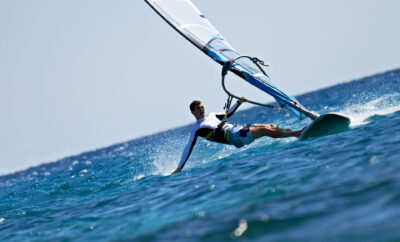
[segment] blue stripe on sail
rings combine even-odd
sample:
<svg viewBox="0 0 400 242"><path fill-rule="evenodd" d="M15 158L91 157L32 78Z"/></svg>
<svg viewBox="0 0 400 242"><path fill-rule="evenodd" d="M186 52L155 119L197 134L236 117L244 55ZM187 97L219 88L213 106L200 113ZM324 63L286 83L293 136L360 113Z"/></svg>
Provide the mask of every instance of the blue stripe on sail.
<svg viewBox="0 0 400 242"><path fill-rule="evenodd" d="M210 49L207 53L207 55L211 57L213 59L218 62L224 62L224 63L228 61L229 61L229 59L223 55L220 54L213 49Z"/></svg>

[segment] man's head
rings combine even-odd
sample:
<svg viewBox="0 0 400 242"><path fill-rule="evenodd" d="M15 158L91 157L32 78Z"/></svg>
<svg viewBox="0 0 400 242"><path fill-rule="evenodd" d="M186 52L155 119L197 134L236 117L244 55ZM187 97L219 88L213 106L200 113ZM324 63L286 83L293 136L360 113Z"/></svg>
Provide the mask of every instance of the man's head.
<svg viewBox="0 0 400 242"><path fill-rule="evenodd" d="M190 104L190 109L192 113L195 117L198 120L204 118L205 116L204 106L201 101L195 100Z"/></svg>

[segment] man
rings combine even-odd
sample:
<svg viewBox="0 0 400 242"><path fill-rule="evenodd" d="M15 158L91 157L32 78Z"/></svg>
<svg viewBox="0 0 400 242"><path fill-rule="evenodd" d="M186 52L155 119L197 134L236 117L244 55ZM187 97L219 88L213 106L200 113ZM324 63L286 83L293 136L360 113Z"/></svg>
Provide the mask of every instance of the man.
<svg viewBox="0 0 400 242"><path fill-rule="evenodd" d="M173 173L181 171L189 157L196 142L198 135L208 140L220 143L232 145L238 148L251 143L256 139L264 136L268 136L273 138L290 137L300 137L302 130L293 131L289 129L283 129L271 124L261 124L233 125L224 121L225 113L211 113L206 116L203 104L199 101L195 100L190 105L190 109L192 113L197 120L191 131L190 139L184 150L178 168ZM241 104L249 99L242 97L242 100L238 100L237 103L230 108L227 113L227 118L231 117Z"/></svg>

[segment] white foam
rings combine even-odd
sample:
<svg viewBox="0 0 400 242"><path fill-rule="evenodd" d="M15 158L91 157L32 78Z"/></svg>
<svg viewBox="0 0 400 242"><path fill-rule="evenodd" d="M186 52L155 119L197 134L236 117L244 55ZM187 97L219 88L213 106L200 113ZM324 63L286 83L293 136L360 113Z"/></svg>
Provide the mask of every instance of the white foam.
<svg viewBox="0 0 400 242"><path fill-rule="evenodd" d="M396 112L400 110L400 104L396 102L396 103L389 101L400 96L400 94L388 94L381 97L368 102L364 104L359 104L350 106L339 112L342 113L351 118L351 126L354 127L368 123L368 118L375 115L385 115Z"/></svg>
<svg viewBox="0 0 400 242"><path fill-rule="evenodd" d="M145 177L145 175L143 174L136 176L133 178L133 181L136 181L141 179Z"/></svg>
<svg viewBox="0 0 400 242"><path fill-rule="evenodd" d="M160 175L165 176L169 175L175 170L178 165L178 160L175 156L175 154L169 155L167 155L163 154L167 157L161 157L157 159L154 159L153 163L156 168L155 174L153 175Z"/></svg>

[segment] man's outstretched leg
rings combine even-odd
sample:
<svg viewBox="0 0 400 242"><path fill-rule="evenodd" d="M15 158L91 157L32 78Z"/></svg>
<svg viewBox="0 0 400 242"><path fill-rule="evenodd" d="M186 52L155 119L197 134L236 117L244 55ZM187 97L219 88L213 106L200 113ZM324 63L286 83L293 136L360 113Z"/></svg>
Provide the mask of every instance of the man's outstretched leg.
<svg viewBox="0 0 400 242"><path fill-rule="evenodd" d="M293 131L289 129L283 129L278 127L278 126L271 124L256 124L250 129L251 131L251 135L256 139L264 136L268 136L273 138L294 137L300 137L301 134L303 130L299 130Z"/></svg>

